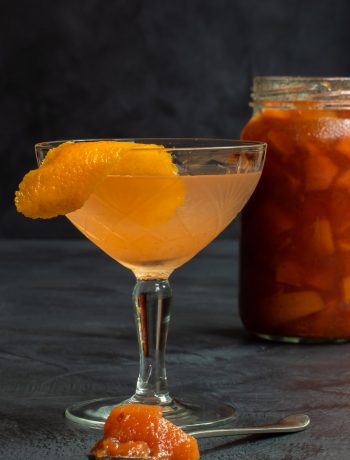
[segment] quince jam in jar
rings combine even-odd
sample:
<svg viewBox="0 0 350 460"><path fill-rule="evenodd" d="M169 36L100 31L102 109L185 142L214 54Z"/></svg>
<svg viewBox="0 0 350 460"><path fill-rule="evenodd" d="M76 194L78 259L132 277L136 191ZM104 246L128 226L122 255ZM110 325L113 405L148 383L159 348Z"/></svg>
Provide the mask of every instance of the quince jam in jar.
<svg viewBox="0 0 350 460"><path fill-rule="evenodd" d="M253 116L243 130L241 137L246 140L260 140L268 143L267 157L262 177L254 194L244 209L242 216L240 290L240 314L245 327L254 334L264 338L294 342L307 341L341 341L350 339L350 78L258 77L253 84Z"/></svg>

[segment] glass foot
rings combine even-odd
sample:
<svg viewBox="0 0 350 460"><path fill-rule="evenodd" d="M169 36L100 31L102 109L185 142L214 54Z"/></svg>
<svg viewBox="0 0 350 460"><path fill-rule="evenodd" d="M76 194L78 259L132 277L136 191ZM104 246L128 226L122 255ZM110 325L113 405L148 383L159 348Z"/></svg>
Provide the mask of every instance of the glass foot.
<svg viewBox="0 0 350 460"><path fill-rule="evenodd" d="M238 414L236 410L231 406L210 400L204 401L195 400L181 401L174 399L170 404L162 405L164 417L173 423L185 430L190 431L191 429L224 424L236 418ZM97 399L75 404L66 410L65 415L71 421L90 428L102 428L112 408L120 405L134 402L132 398L121 402L112 397Z"/></svg>

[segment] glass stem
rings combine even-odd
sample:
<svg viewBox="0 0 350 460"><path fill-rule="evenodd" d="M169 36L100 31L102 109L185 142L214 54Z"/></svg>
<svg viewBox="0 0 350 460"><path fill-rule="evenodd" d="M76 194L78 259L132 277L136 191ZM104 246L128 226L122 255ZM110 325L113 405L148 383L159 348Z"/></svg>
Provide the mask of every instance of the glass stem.
<svg viewBox="0 0 350 460"><path fill-rule="evenodd" d="M138 279L134 288L133 294L134 314L138 337L140 356L140 368L135 395L132 398L133 401L147 404L159 404L166 405L172 402L172 398L169 396L165 364L165 354L169 323L170 319L170 311L172 296L172 291L168 280L160 279L143 280Z"/></svg>

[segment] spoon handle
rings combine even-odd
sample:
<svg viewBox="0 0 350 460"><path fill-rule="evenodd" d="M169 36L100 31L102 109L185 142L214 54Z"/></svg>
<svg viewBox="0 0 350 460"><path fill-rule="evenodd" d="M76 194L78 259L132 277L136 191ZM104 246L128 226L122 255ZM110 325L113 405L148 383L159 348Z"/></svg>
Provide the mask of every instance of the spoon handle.
<svg viewBox="0 0 350 460"><path fill-rule="evenodd" d="M296 414L298 415L289 416L275 423L251 427L239 427L208 429L193 431L189 433L196 438L209 437L229 436L238 435L261 434L281 434L301 431L307 428L310 423L310 419L307 415L301 414Z"/></svg>

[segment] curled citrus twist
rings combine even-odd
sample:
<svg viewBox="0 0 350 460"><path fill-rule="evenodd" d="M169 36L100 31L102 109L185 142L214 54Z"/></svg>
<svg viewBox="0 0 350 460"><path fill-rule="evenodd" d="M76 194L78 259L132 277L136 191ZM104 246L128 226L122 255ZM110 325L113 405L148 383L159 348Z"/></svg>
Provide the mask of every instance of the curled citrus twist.
<svg viewBox="0 0 350 460"><path fill-rule="evenodd" d="M171 156L164 147L150 144L142 144L130 142L108 141L90 141L88 142L66 142L50 150L39 168L31 171L24 177L15 196L15 203L18 211L31 218L50 218L60 215L64 215L81 208L94 190L108 175L153 176L170 176L177 175L177 168L172 162ZM176 207L182 200L184 192L181 188L176 194Z"/></svg>

